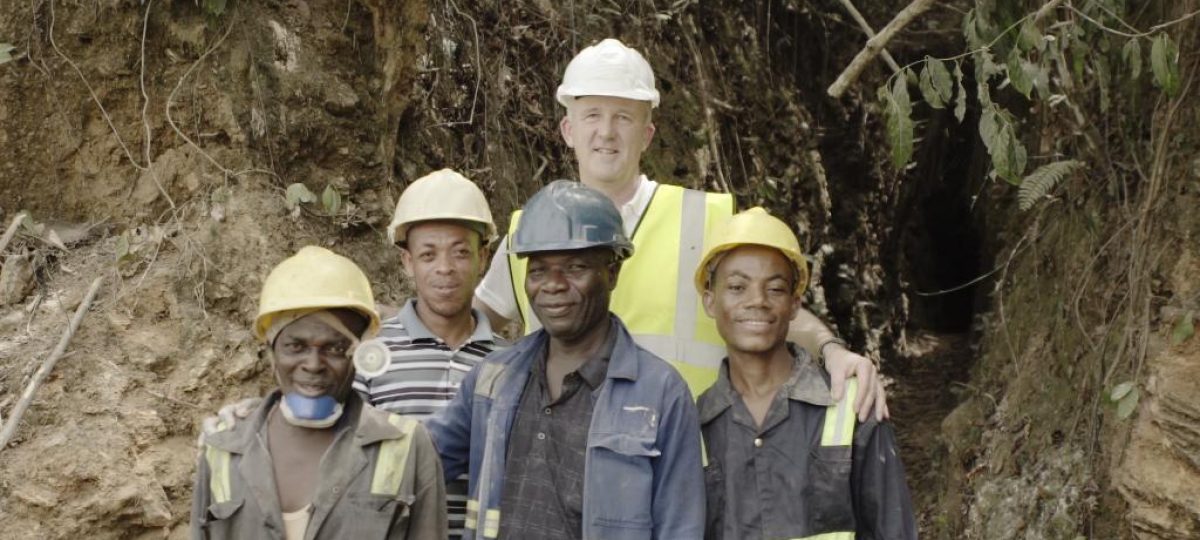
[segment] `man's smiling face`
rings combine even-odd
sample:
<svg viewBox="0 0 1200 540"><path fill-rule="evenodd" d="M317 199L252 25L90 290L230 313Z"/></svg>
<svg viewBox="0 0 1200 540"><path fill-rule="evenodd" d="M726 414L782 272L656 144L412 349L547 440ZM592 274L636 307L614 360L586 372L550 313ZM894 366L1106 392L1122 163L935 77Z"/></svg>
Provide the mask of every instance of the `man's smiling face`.
<svg viewBox="0 0 1200 540"><path fill-rule="evenodd" d="M715 319L719 333L730 351L757 354L766 353L785 345L789 323L800 307L800 301L794 293L796 285L796 271L789 260L777 249L752 245L735 248L716 260L716 269L709 287L703 294L703 302L706 312Z"/></svg>
<svg viewBox="0 0 1200 540"><path fill-rule="evenodd" d="M651 105L647 102L608 96L582 96L571 102L567 114L560 123L561 133L568 146L575 151L580 179L585 185L598 188L603 185L620 186L633 181L639 173L640 156L648 147L656 130L651 120Z"/></svg>

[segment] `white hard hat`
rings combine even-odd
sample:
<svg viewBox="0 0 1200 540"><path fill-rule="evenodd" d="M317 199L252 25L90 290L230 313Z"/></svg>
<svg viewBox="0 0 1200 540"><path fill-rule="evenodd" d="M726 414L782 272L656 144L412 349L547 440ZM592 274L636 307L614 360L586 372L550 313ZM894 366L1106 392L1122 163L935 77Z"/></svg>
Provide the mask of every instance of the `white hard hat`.
<svg viewBox="0 0 1200 540"><path fill-rule="evenodd" d="M394 243L406 241L408 229L417 222L437 220L449 220L462 221L478 225L484 244L496 238L496 228L485 196L475 183L451 169L443 169L429 174L415 181L406 188L397 204L393 218L388 228L389 240Z"/></svg>
<svg viewBox="0 0 1200 540"><path fill-rule="evenodd" d="M565 107L575 98L586 96L610 96L650 102L652 107L658 107L660 95L655 86L654 74L647 60L637 51L626 46L618 40L610 38L584 49L573 58L566 68L562 83L557 89L556 98Z"/></svg>

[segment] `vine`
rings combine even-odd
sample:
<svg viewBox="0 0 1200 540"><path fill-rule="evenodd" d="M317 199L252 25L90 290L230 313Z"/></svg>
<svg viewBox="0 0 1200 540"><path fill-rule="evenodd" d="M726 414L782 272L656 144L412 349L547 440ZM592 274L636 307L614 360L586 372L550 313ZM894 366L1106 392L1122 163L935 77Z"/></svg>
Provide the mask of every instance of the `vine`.
<svg viewBox="0 0 1200 540"><path fill-rule="evenodd" d="M1024 14L997 0L980 0L963 18L963 32L969 51L949 58L924 58L891 75L877 92L883 107L893 167L903 171L911 162L914 149L913 105L907 88L910 80L916 81L922 101L935 110L953 105L956 119L963 122L969 98L964 85L963 63L968 60L974 65L975 85L974 100L980 111L978 131L992 161L989 176L1021 187L1020 206L1027 211L1065 176L1087 166L1080 158L1052 161L1025 175L1032 161L1045 159L1044 155L1032 158L1022 142L1021 123L1009 108L992 99L993 91L1015 90L1022 100L1047 107L1067 107L1076 119L1078 131L1087 139L1086 121L1078 105L1087 89L1099 89L1099 110L1106 113L1111 106L1110 87L1118 83L1138 85L1148 59L1153 85L1169 98L1178 97L1181 87L1179 47L1166 30L1195 16L1199 10L1141 32L1121 17L1129 10L1125 0L1088 0L1079 2L1052 0ZM1149 40L1149 55L1147 60L1143 40ZM1129 32L1111 28L1115 23ZM1087 141L1094 148L1098 141Z"/></svg>

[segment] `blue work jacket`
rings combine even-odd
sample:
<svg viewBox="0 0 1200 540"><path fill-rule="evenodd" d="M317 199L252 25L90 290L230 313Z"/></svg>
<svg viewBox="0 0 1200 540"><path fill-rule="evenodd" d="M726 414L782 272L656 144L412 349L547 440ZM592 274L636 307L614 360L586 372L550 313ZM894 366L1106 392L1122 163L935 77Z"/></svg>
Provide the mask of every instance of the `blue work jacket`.
<svg viewBox="0 0 1200 540"><path fill-rule="evenodd" d="M637 539L687 540L704 538L705 497L698 415L686 383L671 365L636 344L621 321L613 315L617 335L604 384L593 391L595 403L588 435L585 463L582 526L583 539L610 540ZM446 477L451 480L466 471L470 476L466 538L497 538L501 513L500 503L505 474L508 438L526 382L549 337L543 329L525 337L507 350L494 352L468 374L450 405L425 422L442 458Z"/></svg>

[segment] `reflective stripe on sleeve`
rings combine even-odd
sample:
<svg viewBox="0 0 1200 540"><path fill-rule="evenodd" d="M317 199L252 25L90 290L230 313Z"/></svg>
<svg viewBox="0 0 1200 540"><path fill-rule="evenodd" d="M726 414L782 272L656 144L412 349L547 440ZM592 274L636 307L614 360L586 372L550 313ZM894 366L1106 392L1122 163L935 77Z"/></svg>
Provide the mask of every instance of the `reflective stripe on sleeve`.
<svg viewBox="0 0 1200 540"><path fill-rule="evenodd" d="M231 453L227 451L210 446L206 446L206 459L210 473L209 486L212 503L223 503L231 500L230 472Z"/></svg>
<svg viewBox="0 0 1200 540"><path fill-rule="evenodd" d="M381 443L375 466L375 470L371 485L371 493L377 495L383 495L395 497L399 494L401 485L412 445L412 435L417 422L392 413L387 420L402 431L403 437L387 440Z"/></svg>

